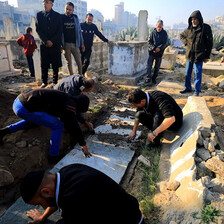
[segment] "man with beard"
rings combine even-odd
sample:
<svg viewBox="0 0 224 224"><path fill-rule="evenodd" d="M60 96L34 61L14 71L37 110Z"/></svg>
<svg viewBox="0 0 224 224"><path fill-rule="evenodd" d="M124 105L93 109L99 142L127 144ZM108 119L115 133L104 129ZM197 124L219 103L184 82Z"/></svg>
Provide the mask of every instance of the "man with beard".
<svg viewBox="0 0 224 224"><path fill-rule="evenodd" d="M63 39L62 39L65 58L66 58L68 70L70 75L73 75L72 60L71 54L73 55L77 65L78 69L78 72L81 76L82 72L82 67L81 56L79 48L83 48L80 50L85 51L84 43L82 34L78 17L77 15L73 14L74 10L74 4L71 2L67 2L65 6L65 13L62 17L63 29Z"/></svg>
<svg viewBox="0 0 224 224"><path fill-rule="evenodd" d="M203 23L203 18L200 11L196 9L190 16L188 20L188 27L185 31L180 34L180 38L183 43L187 48L186 56L187 60L186 68L185 81L185 86L184 90L180 91L181 94L192 92L191 81L192 72L194 66L194 95L198 97L201 90L202 74L202 70L203 62L207 63L209 59L213 44L213 39L211 27L207 24Z"/></svg>
<svg viewBox="0 0 224 224"><path fill-rule="evenodd" d="M36 18L36 32L38 33L40 40L40 47L41 65L42 79L42 83L41 88L45 88L48 83L48 70L52 64L53 74L53 85L57 84L58 78L59 67L63 66L62 65L61 56L61 44L62 28L61 15L52 9L54 0L44 0L43 2L44 10L37 13Z"/></svg>

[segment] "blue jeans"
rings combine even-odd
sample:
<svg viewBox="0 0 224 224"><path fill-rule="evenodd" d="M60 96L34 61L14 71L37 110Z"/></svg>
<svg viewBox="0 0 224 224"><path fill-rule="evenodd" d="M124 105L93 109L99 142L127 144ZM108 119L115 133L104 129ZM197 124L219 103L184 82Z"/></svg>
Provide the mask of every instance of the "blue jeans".
<svg viewBox="0 0 224 224"><path fill-rule="evenodd" d="M24 129L28 128L34 124L41 125L46 127L51 128L50 150L49 154L51 155L49 156L56 156L59 154L62 135L63 134L64 124L60 120L53 116L52 116L45 112L30 112L23 106L18 97L14 101L13 105L13 109L16 115L19 117L25 119L13 124L7 127L9 128L11 133Z"/></svg>
<svg viewBox="0 0 224 224"><path fill-rule="evenodd" d="M147 66L147 69L148 79L155 81L158 75L162 59L162 57L158 57L151 55L149 55ZM151 74L152 66L155 59L154 73L153 76Z"/></svg>
<svg viewBox="0 0 224 224"><path fill-rule="evenodd" d="M193 62L187 61L186 67L185 82L185 89L188 90L192 90L191 84L191 80L193 68L194 66L194 86L195 88L194 93L199 94L201 89L202 73L202 68L203 62L191 63Z"/></svg>

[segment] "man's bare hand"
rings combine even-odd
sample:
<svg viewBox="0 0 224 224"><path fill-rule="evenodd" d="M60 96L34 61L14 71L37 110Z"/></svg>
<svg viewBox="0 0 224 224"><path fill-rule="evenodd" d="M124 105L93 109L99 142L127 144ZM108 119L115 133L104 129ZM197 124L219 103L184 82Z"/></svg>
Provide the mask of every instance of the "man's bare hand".
<svg viewBox="0 0 224 224"><path fill-rule="evenodd" d="M42 217L42 213L40 213L37 209L34 209L27 211L26 215L28 215L26 216L32 219L32 221L27 222L30 224L38 224L43 222Z"/></svg>
<svg viewBox="0 0 224 224"><path fill-rule="evenodd" d="M48 47L52 47L53 45L52 41L48 40L46 43L47 48Z"/></svg>
<svg viewBox="0 0 224 224"><path fill-rule="evenodd" d="M161 51L159 50L161 49L157 48L152 52L157 53Z"/></svg>
<svg viewBox="0 0 224 224"><path fill-rule="evenodd" d="M90 152L88 150L87 146L81 146L83 152L86 158L87 157L88 158L92 156Z"/></svg>
<svg viewBox="0 0 224 224"><path fill-rule="evenodd" d="M90 131L94 130L93 124L91 122L87 122L86 120L85 125Z"/></svg>
<svg viewBox="0 0 224 224"><path fill-rule="evenodd" d="M85 47L83 43L81 47L82 48L82 52L85 52Z"/></svg>
<svg viewBox="0 0 224 224"><path fill-rule="evenodd" d="M148 134L148 138L150 142L153 142L156 136L154 136L151 132L149 133Z"/></svg>
<svg viewBox="0 0 224 224"><path fill-rule="evenodd" d="M204 63L207 63L209 60L210 59L204 59Z"/></svg>
<svg viewBox="0 0 224 224"><path fill-rule="evenodd" d="M132 131L129 135L130 140L131 139L134 139L136 136L136 132Z"/></svg>

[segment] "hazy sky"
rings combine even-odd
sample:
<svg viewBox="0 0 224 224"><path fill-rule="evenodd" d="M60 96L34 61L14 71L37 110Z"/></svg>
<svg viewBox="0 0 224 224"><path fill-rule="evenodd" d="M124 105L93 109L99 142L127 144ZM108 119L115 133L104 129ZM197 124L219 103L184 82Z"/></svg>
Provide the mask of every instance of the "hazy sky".
<svg viewBox="0 0 224 224"><path fill-rule="evenodd" d="M205 21L209 20L213 20L216 16L220 15L224 15L224 0L164 0L123 0L124 4L124 10L131 12L138 15L139 10L147 10L149 14L148 22L151 24L155 23L157 17L158 19L159 15L164 22L164 25L171 25L175 23L179 23L182 22L187 23L188 18L191 13L195 10L200 10ZM87 10L96 9L100 11L103 15L105 19L110 19L114 18L114 6L120 2L122 2L118 0L87 0ZM15 4L16 0L9 0L9 3Z"/></svg>

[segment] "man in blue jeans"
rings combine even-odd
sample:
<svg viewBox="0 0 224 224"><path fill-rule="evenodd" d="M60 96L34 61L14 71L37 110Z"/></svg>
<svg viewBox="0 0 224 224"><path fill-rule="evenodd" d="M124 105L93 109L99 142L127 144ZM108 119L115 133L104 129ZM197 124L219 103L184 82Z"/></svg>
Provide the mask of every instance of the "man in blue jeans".
<svg viewBox="0 0 224 224"><path fill-rule="evenodd" d="M156 27L152 32L149 37L148 43L148 47L149 55L147 67L147 77L145 81L146 84L150 84L151 82L154 84L156 84L156 79L158 75L160 67L162 61L162 57L165 49L167 46L167 40L168 38L167 33L163 28L163 22L162 20L158 20ZM151 72L153 64L154 60L155 62L154 73L152 77Z"/></svg>
<svg viewBox="0 0 224 224"><path fill-rule="evenodd" d="M15 113L18 117L24 119L0 130L0 144L3 144L3 137L7 134L13 133L20 130L28 128L34 124L41 125L52 129L51 133L50 150L48 159L51 164L58 162L63 156L59 154L60 150L60 145L64 127L70 134L80 145L86 157L92 156L89 152L81 130L78 124L79 117L79 113L88 111L89 102L89 98L84 95L73 97L66 93L59 91L51 89L36 89L20 94L15 100L13 104L13 109Z"/></svg>
<svg viewBox="0 0 224 224"><path fill-rule="evenodd" d="M199 10L195 10L190 16L188 20L189 25L187 29L180 34L180 38L184 45L187 46L186 58L187 58L186 70L185 79L185 89L179 92L182 94L192 92L191 81L192 72L194 67L195 72L194 77L194 95L198 97L201 90L202 75L202 71L203 61L204 63L208 62L212 48L213 43L213 39L211 27L207 24L203 23L203 18Z"/></svg>

